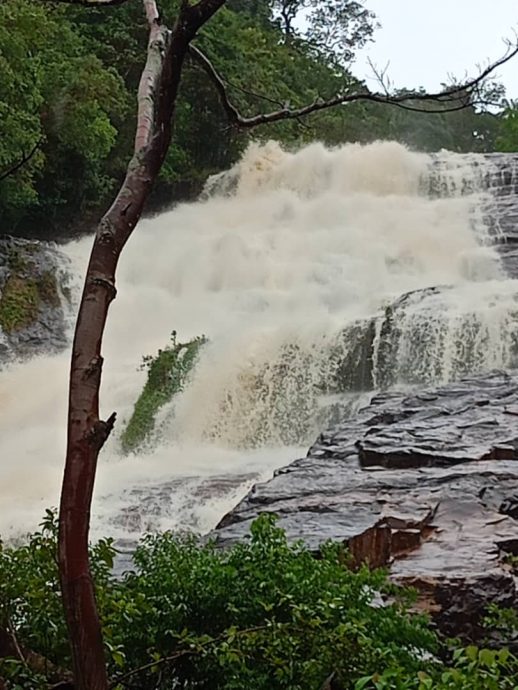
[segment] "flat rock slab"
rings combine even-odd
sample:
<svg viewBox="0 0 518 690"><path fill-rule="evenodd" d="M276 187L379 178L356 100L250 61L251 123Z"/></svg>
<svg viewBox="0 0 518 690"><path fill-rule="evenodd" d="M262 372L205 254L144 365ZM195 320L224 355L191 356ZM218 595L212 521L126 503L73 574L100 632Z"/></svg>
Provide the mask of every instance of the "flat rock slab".
<svg viewBox="0 0 518 690"><path fill-rule="evenodd" d="M475 639L480 632L480 620L489 601L515 607L518 601L515 575L505 562L507 554L518 554L518 373L496 372L418 393L393 392L376 396L358 415L322 433L305 457L278 471L271 481L256 485L240 504L222 519L215 534L219 542L225 545L245 538L251 522L262 512L276 513L290 539L303 539L314 552L329 538L346 543L355 562L389 567L394 580L416 586L421 592L421 604L433 613L443 632Z"/></svg>

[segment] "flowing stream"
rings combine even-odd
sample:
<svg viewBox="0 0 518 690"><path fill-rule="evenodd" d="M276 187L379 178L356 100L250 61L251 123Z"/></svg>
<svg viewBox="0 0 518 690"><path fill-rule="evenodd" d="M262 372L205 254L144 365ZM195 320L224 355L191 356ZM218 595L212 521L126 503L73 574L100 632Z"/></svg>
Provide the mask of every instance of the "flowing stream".
<svg viewBox="0 0 518 690"><path fill-rule="evenodd" d="M101 454L94 506L94 532L131 540L145 531L170 528L206 531L259 479L304 453L315 436L334 416L363 402L374 388L451 380L465 373L514 365L517 281L506 278L493 244L500 230L491 217L493 164L489 158L442 153L431 157L389 142L329 150L317 143L291 154L271 142L252 146L233 170L210 180L204 198L140 223L121 258L118 279L118 297L111 308L104 347L105 362L101 401L103 416L118 410L118 429ZM6 538L36 527L46 507L56 506L63 466L68 352L15 364L0 372L0 533ZM208 339L186 390L160 412L154 444L144 453L123 457L118 436L146 379L139 367L143 357L166 346L173 328L182 342L203 333ZM78 290L92 240L88 238L65 246Z"/></svg>

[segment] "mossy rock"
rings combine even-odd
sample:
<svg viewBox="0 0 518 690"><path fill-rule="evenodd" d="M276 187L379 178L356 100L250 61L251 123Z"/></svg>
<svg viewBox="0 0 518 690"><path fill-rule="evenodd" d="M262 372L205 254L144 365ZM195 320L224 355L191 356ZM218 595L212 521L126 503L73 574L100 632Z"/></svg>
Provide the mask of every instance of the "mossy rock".
<svg viewBox="0 0 518 690"><path fill-rule="evenodd" d="M29 243L28 243L22 247L15 245L13 245L9 248L7 256L7 261L10 271L17 273L25 272L32 265L30 260L27 255L29 253L34 255L35 251ZM30 246L31 248L30 252L27 251Z"/></svg>
<svg viewBox="0 0 518 690"><path fill-rule="evenodd" d="M9 267L11 271L6 280L0 295L0 328L7 334L19 331L33 324L37 319L42 306L47 306L53 308L59 308L61 304L58 283L56 277L50 270L38 274L36 266L25 261L19 254L13 264L9 256ZM32 270L33 275L29 275Z"/></svg>
<svg viewBox="0 0 518 690"><path fill-rule="evenodd" d="M39 295L42 302L48 306L58 308L61 304L60 293L59 291L58 282L55 275L50 271L45 271L38 277L36 282Z"/></svg>
<svg viewBox="0 0 518 690"><path fill-rule="evenodd" d="M4 285L0 298L0 326L5 333L11 333L22 329L32 324L37 318L41 299L38 287L37 280L25 278L12 273L7 279Z"/></svg>
<svg viewBox="0 0 518 690"><path fill-rule="evenodd" d="M50 244L7 237L0 239L0 334L1 348L0 367L5 362L15 359L26 358L43 351L57 351L67 345L67 325L65 316L64 299L69 275L64 268L67 264L67 257L61 254L57 248Z"/></svg>
<svg viewBox="0 0 518 690"><path fill-rule="evenodd" d="M146 384L135 405L133 413L121 436L122 449L124 453L134 452L143 446L150 438L155 428L156 416L161 407L172 400L175 395L183 390L186 380L196 364L200 348L206 343L206 339L203 335L185 343L177 343L176 338L176 332L173 332L170 345L159 351L155 357L149 356L144 358L143 367L147 369L148 373Z"/></svg>

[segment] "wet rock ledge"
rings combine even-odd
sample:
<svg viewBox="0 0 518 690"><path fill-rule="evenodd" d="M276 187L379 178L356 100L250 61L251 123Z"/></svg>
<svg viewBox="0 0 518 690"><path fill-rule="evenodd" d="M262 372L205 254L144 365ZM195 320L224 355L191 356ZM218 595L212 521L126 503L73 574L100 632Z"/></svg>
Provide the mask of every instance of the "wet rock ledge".
<svg viewBox="0 0 518 690"><path fill-rule="evenodd" d="M493 602L506 607L518 605L518 583L511 556L518 556L518 373L494 372L488 375L464 379L460 382L417 393L391 392L378 395L359 414L322 433L305 457L278 471L270 481L256 485L240 504L221 520L215 536L222 545L245 538L250 522L261 512L277 513L281 525L291 539L303 539L315 552L328 538L346 543L355 562L388 567L394 580L418 588L421 606L431 612L443 633L477 640L487 604Z"/></svg>
<svg viewBox="0 0 518 690"><path fill-rule="evenodd" d="M26 240L0 235L0 367L11 360L27 358L43 352L56 352L67 346L66 322L70 301L69 277L67 270L67 260L53 244Z"/></svg>

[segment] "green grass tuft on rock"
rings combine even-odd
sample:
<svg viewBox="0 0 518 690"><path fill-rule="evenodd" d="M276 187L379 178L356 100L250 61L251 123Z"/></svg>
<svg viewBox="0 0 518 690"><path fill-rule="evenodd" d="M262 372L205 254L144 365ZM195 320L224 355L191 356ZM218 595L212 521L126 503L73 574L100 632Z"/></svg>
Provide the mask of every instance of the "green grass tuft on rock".
<svg viewBox="0 0 518 690"><path fill-rule="evenodd" d="M197 337L186 343L177 342L175 330L173 331L170 344L155 356L146 356L143 361L143 367L147 369L148 373L146 384L135 405L133 413L126 427L121 436L121 443L124 454L137 450L149 439L155 427L156 414L163 405L171 401L174 395L182 391L188 376L195 364L201 347L207 341L204 336Z"/></svg>
<svg viewBox="0 0 518 690"><path fill-rule="evenodd" d="M61 299L59 291L58 282L55 275L52 271L45 271L37 278L37 289L42 302L49 306L57 308L61 303Z"/></svg>

